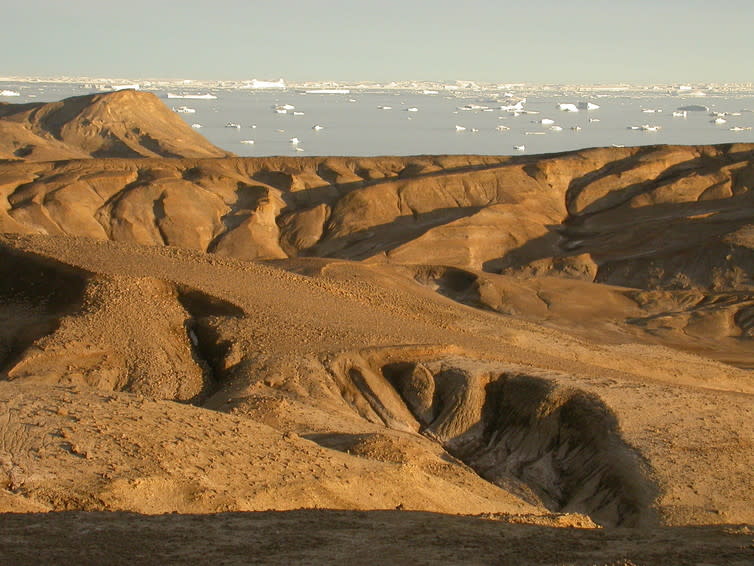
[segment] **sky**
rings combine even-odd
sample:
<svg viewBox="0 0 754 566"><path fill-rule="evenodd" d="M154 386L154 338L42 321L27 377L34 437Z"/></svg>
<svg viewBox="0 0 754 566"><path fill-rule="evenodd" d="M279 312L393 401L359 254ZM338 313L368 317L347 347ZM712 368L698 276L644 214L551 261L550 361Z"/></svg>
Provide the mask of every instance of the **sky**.
<svg viewBox="0 0 754 566"><path fill-rule="evenodd" d="M754 82L754 0L224 0L0 0L3 28L0 38L0 76L80 76L129 78L258 79L367 81L440 80L468 80L503 83L612 83Z"/></svg>

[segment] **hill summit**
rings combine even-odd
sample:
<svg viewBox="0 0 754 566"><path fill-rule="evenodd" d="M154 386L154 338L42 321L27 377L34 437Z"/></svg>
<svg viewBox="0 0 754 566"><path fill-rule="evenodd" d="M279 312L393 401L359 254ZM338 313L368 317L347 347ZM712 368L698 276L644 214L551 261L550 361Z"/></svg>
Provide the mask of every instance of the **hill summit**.
<svg viewBox="0 0 754 566"><path fill-rule="evenodd" d="M224 157L232 155L213 145L187 125L152 93L129 90L73 97L52 103L0 104L0 158L36 161L100 157Z"/></svg>

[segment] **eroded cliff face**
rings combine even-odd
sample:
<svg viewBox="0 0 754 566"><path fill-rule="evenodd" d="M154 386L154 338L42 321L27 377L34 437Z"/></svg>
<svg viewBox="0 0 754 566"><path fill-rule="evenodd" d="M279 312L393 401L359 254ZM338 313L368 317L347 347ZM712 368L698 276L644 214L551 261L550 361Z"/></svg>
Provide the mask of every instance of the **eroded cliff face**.
<svg viewBox="0 0 754 566"><path fill-rule="evenodd" d="M404 158L237 158L221 160L122 160L39 163L7 163L0 165L0 228L3 232L64 234L154 245L173 245L250 259L276 259L301 255L404 264L443 265L494 273L543 275L548 273L635 287L700 287L722 289L741 286L749 269L751 189L754 184L753 146L667 147L598 149L530 158L451 156Z"/></svg>

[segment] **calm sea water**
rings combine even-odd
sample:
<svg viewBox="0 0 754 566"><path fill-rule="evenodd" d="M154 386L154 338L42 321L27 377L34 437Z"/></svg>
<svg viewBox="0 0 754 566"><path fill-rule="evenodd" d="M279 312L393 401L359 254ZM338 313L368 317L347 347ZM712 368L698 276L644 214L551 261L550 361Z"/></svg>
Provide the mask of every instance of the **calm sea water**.
<svg viewBox="0 0 754 566"><path fill-rule="evenodd" d="M244 156L295 155L358 155L483 154L499 155L547 153L595 146L669 144L711 144L733 142L754 142L754 121L754 93L689 97L668 94L630 95L618 93L605 96L541 93L527 93L526 110L539 113L515 115L497 109L501 103L489 94L426 94L404 91L352 92L348 94L307 94L301 91L264 91L218 89L211 91L219 98L212 100L168 99L166 90L152 90L170 107L186 106L195 109L195 113L178 115L189 124L201 124L198 132L220 147ZM21 96L0 99L12 103L52 101L96 91L77 85L42 83L0 83L0 90L8 89L20 92ZM558 110L557 103L588 102L599 104L600 109L570 113ZM710 112L689 112L685 118L673 117L672 111L689 104L706 105ZM714 124L712 112L741 113L725 116L725 124ZM539 122L544 118L552 119L563 131L555 131ZM655 132L632 130L628 127L646 125L661 127ZM296 108L285 114L275 113L274 106L286 104ZM458 109L465 105L489 106L491 111ZM239 124L240 128L225 127L229 123ZM290 143L290 138L298 138L299 144ZM508 130L498 131L498 126L506 126ZM741 131L730 131L734 127L745 128ZM315 125L323 127L318 131L312 130ZM456 125L467 129L458 132Z"/></svg>

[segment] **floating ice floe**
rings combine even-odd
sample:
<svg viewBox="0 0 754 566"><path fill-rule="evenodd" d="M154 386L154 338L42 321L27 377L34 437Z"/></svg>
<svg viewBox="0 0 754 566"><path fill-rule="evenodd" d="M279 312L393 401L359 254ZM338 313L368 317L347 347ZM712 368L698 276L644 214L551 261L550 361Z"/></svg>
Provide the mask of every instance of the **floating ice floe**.
<svg viewBox="0 0 754 566"><path fill-rule="evenodd" d="M234 128L239 129L241 128L240 124L229 122L224 126L227 128Z"/></svg>
<svg viewBox="0 0 754 566"><path fill-rule="evenodd" d="M641 131L654 132L660 131L661 127L656 125L651 125L645 124L640 127Z"/></svg>
<svg viewBox="0 0 754 566"><path fill-rule="evenodd" d="M672 114L673 117L679 117L686 118L687 116L687 111L683 110L679 110L681 111L674 111Z"/></svg>
<svg viewBox="0 0 754 566"><path fill-rule="evenodd" d="M536 132L529 131L525 132L525 135L545 135L545 132Z"/></svg>
<svg viewBox="0 0 754 566"><path fill-rule="evenodd" d="M137 83L133 84L111 85L107 88L112 91L129 90L140 90L140 85Z"/></svg>
<svg viewBox="0 0 754 566"><path fill-rule="evenodd" d="M458 132L465 131L466 129L467 128L459 125L457 125L456 124L455 129Z"/></svg>
<svg viewBox="0 0 754 566"><path fill-rule="evenodd" d="M560 111L571 112L579 112L579 108L575 104L571 103L558 103L557 107Z"/></svg>
<svg viewBox="0 0 754 566"><path fill-rule="evenodd" d="M418 112L418 108L416 107L410 107L406 109L406 111L411 112Z"/></svg>
<svg viewBox="0 0 754 566"><path fill-rule="evenodd" d="M300 111L294 111L293 114L295 116L300 116L304 115L304 112Z"/></svg>
<svg viewBox="0 0 754 566"><path fill-rule="evenodd" d="M240 143L250 145L252 145L256 142L253 140L241 140Z"/></svg>
<svg viewBox="0 0 754 566"><path fill-rule="evenodd" d="M517 112L523 110L523 106L526 102L526 98L518 100L514 103L504 104L499 107L499 109L504 111L511 112Z"/></svg>
<svg viewBox="0 0 754 566"><path fill-rule="evenodd" d="M506 126L502 125L498 125L496 128L497 131L506 131L510 130L510 128Z"/></svg>
<svg viewBox="0 0 754 566"><path fill-rule="evenodd" d="M202 125L198 123L193 123L191 126L192 128L197 129L202 128Z"/></svg>
<svg viewBox="0 0 754 566"><path fill-rule="evenodd" d="M733 132L749 131L753 129L750 127L745 127L735 126L728 129Z"/></svg>
<svg viewBox="0 0 754 566"><path fill-rule="evenodd" d="M169 99L193 99L212 100L217 99L217 96L209 93L203 94L176 94L168 92L166 97Z"/></svg>
<svg viewBox="0 0 754 566"><path fill-rule="evenodd" d="M718 117L713 120L710 122L718 125L728 123L726 122L728 121L721 117Z"/></svg>
<svg viewBox="0 0 754 566"><path fill-rule="evenodd" d="M385 106L381 105L381 106L376 107L381 110L392 110L392 106Z"/></svg>
<svg viewBox="0 0 754 566"><path fill-rule="evenodd" d="M552 125L550 128L551 131L561 131L564 129L560 126L556 125Z"/></svg>
<svg viewBox="0 0 754 566"><path fill-rule="evenodd" d="M174 106L172 109L173 111L179 113L196 113L196 109L185 106L181 106L176 108Z"/></svg>
<svg viewBox="0 0 754 566"><path fill-rule="evenodd" d="M295 137L293 137L289 139L289 141L290 143L296 145L300 143L300 142L299 138Z"/></svg>
<svg viewBox="0 0 754 566"><path fill-rule="evenodd" d="M541 118L543 119L539 120L539 123L543 125L551 125L555 123L555 121L551 119L547 118Z"/></svg>
<svg viewBox="0 0 754 566"><path fill-rule="evenodd" d="M0 91L0 96L7 97L13 97L20 96L20 92L9 90L4 90Z"/></svg>
<svg viewBox="0 0 754 566"><path fill-rule="evenodd" d="M514 150L524 152L526 148L525 145L516 145L515 147L514 145Z"/></svg>
<svg viewBox="0 0 754 566"><path fill-rule="evenodd" d="M645 113L661 113L662 111L662 109L652 109L646 108L648 109L642 109L642 112Z"/></svg>
<svg viewBox="0 0 754 566"><path fill-rule="evenodd" d="M581 127L577 125L570 128L573 131L581 131L582 129Z"/></svg>
<svg viewBox="0 0 754 566"><path fill-rule="evenodd" d="M316 131L320 131L320 130L324 129L324 127L318 124L312 127L312 130Z"/></svg>
<svg viewBox="0 0 754 566"><path fill-rule="evenodd" d="M312 89L307 91L306 89L305 94L350 94L350 89Z"/></svg>
<svg viewBox="0 0 754 566"><path fill-rule="evenodd" d="M600 119L598 118L589 118L589 120L587 120L591 123L598 122L600 122Z"/></svg>

